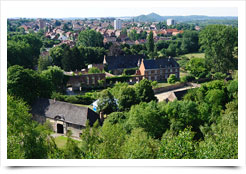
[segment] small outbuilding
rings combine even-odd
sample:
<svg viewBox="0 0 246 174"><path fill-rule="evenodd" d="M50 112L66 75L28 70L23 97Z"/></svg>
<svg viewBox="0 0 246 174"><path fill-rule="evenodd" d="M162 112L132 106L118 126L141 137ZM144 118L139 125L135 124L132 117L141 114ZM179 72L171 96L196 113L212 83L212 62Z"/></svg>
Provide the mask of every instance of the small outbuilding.
<svg viewBox="0 0 246 174"><path fill-rule="evenodd" d="M50 99L38 99L34 104L31 111L34 120L38 121L39 123L44 124L48 120L51 124L52 128L54 132L67 135L65 134L70 130L71 132L73 137L79 137L82 133L82 129L85 128L87 120L89 120L89 123L91 127L98 119L99 121L99 115L95 112L90 109L90 108L78 106L75 105L70 103L58 101Z"/></svg>

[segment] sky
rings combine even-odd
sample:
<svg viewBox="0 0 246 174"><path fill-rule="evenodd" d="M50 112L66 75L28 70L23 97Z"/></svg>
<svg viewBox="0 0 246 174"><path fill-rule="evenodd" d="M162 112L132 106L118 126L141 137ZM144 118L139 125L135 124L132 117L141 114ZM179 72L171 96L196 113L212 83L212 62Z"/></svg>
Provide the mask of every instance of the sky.
<svg viewBox="0 0 246 174"><path fill-rule="evenodd" d="M8 9L5 14L8 18L13 17L42 18L53 18L76 17L112 17L135 16L145 14L145 15L153 12L158 14L162 16L180 16L195 15L218 16L238 16L237 12L237 8L232 6L228 6L222 7L211 4L206 6L197 4L198 5L194 6L195 2L193 1L189 3L179 4L181 3L176 4L163 2L158 1L157 3L145 1L139 2L140 1L132 2L127 1L123 2L117 2L111 1L105 2L96 2L94 1L90 2L72 1L68 2L60 1L47 2L49 1L37 2L29 2L31 1L18 2L8 1L10 2L5 2L6 8L3 9Z"/></svg>

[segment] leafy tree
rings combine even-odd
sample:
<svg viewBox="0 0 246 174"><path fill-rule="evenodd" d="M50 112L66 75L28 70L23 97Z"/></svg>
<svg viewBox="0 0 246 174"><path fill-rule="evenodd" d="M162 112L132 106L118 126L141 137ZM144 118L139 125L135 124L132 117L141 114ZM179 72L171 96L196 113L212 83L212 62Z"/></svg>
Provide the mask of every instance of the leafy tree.
<svg viewBox="0 0 246 174"><path fill-rule="evenodd" d="M171 74L167 80L169 84L172 84L176 82L177 81L179 80L177 79L175 74Z"/></svg>
<svg viewBox="0 0 246 174"><path fill-rule="evenodd" d="M127 110L131 108L135 103L136 105L136 94L134 88L130 87L124 88L124 87L120 89L119 93L119 97L117 98L118 100L119 109L122 110Z"/></svg>
<svg viewBox="0 0 246 174"><path fill-rule="evenodd" d="M51 150L55 150L49 144L48 135L49 137L50 132L47 128L33 121L30 113L29 112L29 108L24 102L13 97L8 95L7 102L8 103L7 108L7 155L8 159L44 159L48 158L48 155Z"/></svg>
<svg viewBox="0 0 246 174"><path fill-rule="evenodd" d="M49 66L47 70L42 71L42 77L43 77L49 81L52 85L51 87L52 91L61 92L65 91L64 90L65 85L64 82L65 78L64 80L64 73L62 69L57 66Z"/></svg>
<svg viewBox="0 0 246 174"><path fill-rule="evenodd" d="M129 34L128 33L128 37L130 38L130 40L134 41L138 40L138 36L137 31L133 29L134 30L131 30Z"/></svg>
<svg viewBox="0 0 246 174"><path fill-rule="evenodd" d="M104 124L100 132L100 139L102 143L101 142L98 146L99 156L98 158L103 159L121 159L121 148L125 140L126 132L121 124Z"/></svg>
<svg viewBox="0 0 246 174"><path fill-rule="evenodd" d="M18 34L12 36L8 35L7 41L8 53L8 67L14 65L18 65L23 66L26 68L33 68L36 64L37 66L37 62L40 52L40 48L42 47L42 43L41 40L34 35L32 34L22 35Z"/></svg>
<svg viewBox="0 0 246 174"><path fill-rule="evenodd" d="M71 133L68 129L68 133L67 134L68 136L64 151L64 158L67 159L80 159L81 157L81 150L78 146L78 145L71 137Z"/></svg>
<svg viewBox="0 0 246 174"><path fill-rule="evenodd" d="M147 38L147 48L148 52L154 52L154 42L153 33L151 30Z"/></svg>
<svg viewBox="0 0 246 174"><path fill-rule="evenodd" d="M206 68L205 65L205 59L201 58L192 58L186 65L186 69L193 75L196 77L200 78L202 77L206 77L204 76L208 73Z"/></svg>
<svg viewBox="0 0 246 174"><path fill-rule="evenodd" d="M173 57L176 56L177 52L176 54L177 45L173 43L169 44L168 49L166 49L166 55L169 56Z"/></svg>
<svg viewBox="0 0 246 174"><path fill-rule="evenodd" d="M125 28L123 28L121 32L121 35L127 36L127 29Z"/></svg>
<svg viewBox="0 0 246 174"><path fill-rule="evenodd" d="M147 33L148 32L144 31L140 33L139 39L146 39L147 37Z"/></svg>
<svg viewBox="0 0 246 174"><path fill-rule="evenodd" d="M97 68L97 67L93 67L89 69L88 72L89 74L100 73L101 73L100 69Z"/></svg>
<svg viewBox="0 0 246 174"><path fill-rule="evenodd" d="M105 114L109 114L117 110L117 105L114 97L110 92L110 91L106 89L107 90L103 90L100 95L97 108L99 112L103 112Z"/></svg>
<svg viewBox="0 0 246 174"><path fill-rule="evenodd" d="M103 37L100 32L96 32L95 30L91 30L87 29L85 30L80 32L80 33L78 37L78 45L81 45L87 47L102 47L103 45Z"/></svg>
<svg viewBox="0 0 246 174"><path fill-rule="evenodd" d="M151 82L146 79L141 80L139 83L138 82L135 86L135 88L137 99L138 100L141 102L150 102L152 100L157 100L157 99L154 94L154 92L152 88Z"/></svg>
<svg viewBox="0 0 246 174"><path fill-rule="evenodd" d="M167 49L169 45L165 40L160 40L156 42L155 46L157 51L159 51L163 49L163 48Z"/></svg>
<svg viewBox="0 0 246 174"><path fill-rule="evenodd" d="M173 135L172 132L167 132L163 135L161 143L160 148L158 155L158 158L165 159L192 159L196 158L196 154L195 151L196 143L193 141L194 133L193 131L192 133L190 128L186 128L184 131L180 131L178 135Z"/></svg>
<svg viewBox="0 0 246 174"><path fill-rule="evenodd" d="M196 31L190 31L188 30L183 33L181 48L181 49L183 52L184 53L197 52L199 48L198 39L199 41L198 36L198 32Z"/></svg>
<svg viewBox="0 0 246 174"><path fill-rule="evenodd" d="M65 50L67 50L62 48L64 47L58 46L57 47L51 48L49 52L51 57L53 61L53 64L57 66L62 67L62 61L61 63Z"/></svg>
<svg viewBox="0 0 246 174"><path fill-rule="evenodd" d="M233 70L236 69L237 59L234 58L233 53L235 47L237 46L238 42L238 32L237 28L234 28L230 26L218 25L210 25L200 32L199 37L199 41L201 45L205 52L205 61L206 65L209 69L210 70L214 72L221 72L225 73L229 71L229 70Z"/></svg>
<svg viewBox="0 0 246 174"><path fill-rule="evenodd" d="M88 120L86 123L86 129L84 129L82 134L81 136L82 144L81 146L82 158L89 159L95 159L99 158L97 153L101 151L98 151L98 146L101 142L101 140L99 136L99 125L98 121L95 122L92 128L90 127L89 122Z"/></svg>
<svg viewBox="0 0 246 174"><path fill-rule="evenodd" d="M205 129L205 127L201 127L201 129L205 135L204 141L201 141L196 149L197 154L197 158L204 159L237 159L238 157L238 104L237 100L233 100L235 101L230 102L226 105L226 109L217 125L214 122L209 128Z"/></svg>
<svg viewBox="0 0 246 174"><path fill-rule="evenodd" d="M192 130L197 132L198 133L197 135L199 139L201 136L199 128L200 125L204 123L204 119L203 121L202 119L197 108L198 107L196 103L191 101L179 101L175 100L174 102L170 102L164 107L165 109L166 114L167 114L170 121L170 130L177 132L181 130L183 130L188 126L192 126Z"/></svg>
<svg viewBox="0 0 246 174"><path fill-rule="evenodd" d="M79 46L78 49L80 53L81 61L83 61L83 67L85 63L85 65L92 64L98 64L103 62L104 57L105 53L105 49L100 47L87 47Z"/></svg>
<svg viewBox="0 0 246 174"><path fill-rule="evenodd" d="M124 122L125 122L126 118L125 114L121 112L114 112L108 115L106 121L105 119L104 124L109 124L107 123L114 124L118 123L120 124Z"/></svg>
<svg viewBox="0 0 246 174"><path fill-rule="evenodd" d="M62 65L62 68L66 71L72 71L79 70L85 67L84 62L84 58L82 54L81 56L80 50L76 47L72 47L74 48L69 49L71 48L66 48L65 52L61 61Z"/></svg>
<svg viewBox="0 0 246 174"><path fill-rule="evenodd" d="M52 61L51 57L47 55L48 56L40 56L38 60L38 71L40 71L40 72L47 69L49 67L47 66L52 66Z"/></svg>
<svg viewBox="0 0 246 174"><path fill-rule="evenodd" d="M128 135L122 147L122 158L129 159L155 159L157 156L158 145L157 142L147 135L147 133L142 130L144 129L139 128L138 129L134 129L129 136Z"/></svg>
<svg viewBox="0 0 246 174"><path fill-rule="evenodd" d="M12 95L25 101L30 104L40 97L48 98L51 94L50 86L51 84L47 80L43 78L35 71L29 69L25 69L20 66L16 65L9 68L8 67L7 80L7 88L8 94Z"/></svg>
<svg viewBox="0 0 246 174"><path fill-rule="evenodd" d="M142 128L151 136L155 138L160 138L164 132L165 132L168 127L169 124L166 117L165 113L160 112L160 108L158 106L156 102L152 101L149 103L147 103L143 102L138 105L133 105L128 113L128 119L127 124L130 129L141 128Z"/></svg>

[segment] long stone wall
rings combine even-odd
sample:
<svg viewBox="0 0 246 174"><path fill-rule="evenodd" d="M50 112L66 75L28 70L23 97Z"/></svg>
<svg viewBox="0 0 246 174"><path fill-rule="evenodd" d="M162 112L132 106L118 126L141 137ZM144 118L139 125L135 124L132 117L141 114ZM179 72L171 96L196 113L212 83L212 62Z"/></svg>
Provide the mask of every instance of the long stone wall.
<svg viewBox="0 0 246 174"><path fill-rule="evenodd" d="M169 91L172 90L184 87L185 86L187 86L187 83L179 83L177 84L176 84L164 87L153 89L154 93L155 94L156 94Z"/></svg>

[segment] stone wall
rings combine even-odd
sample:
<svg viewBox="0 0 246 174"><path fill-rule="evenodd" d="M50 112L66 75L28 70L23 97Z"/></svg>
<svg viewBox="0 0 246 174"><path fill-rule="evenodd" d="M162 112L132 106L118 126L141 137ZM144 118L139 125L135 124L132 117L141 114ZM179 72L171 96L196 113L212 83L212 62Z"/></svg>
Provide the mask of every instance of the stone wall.
<svg viewBox="0 0 246 174"><path fill-rule="evenodd" d="M187 84L185 83L179 83L177 84L176 84L164 87L153 89L154 93L155 94L156 94L160 93L165 92L176 89L181 88L185 86L187 86Z"/></svg>

